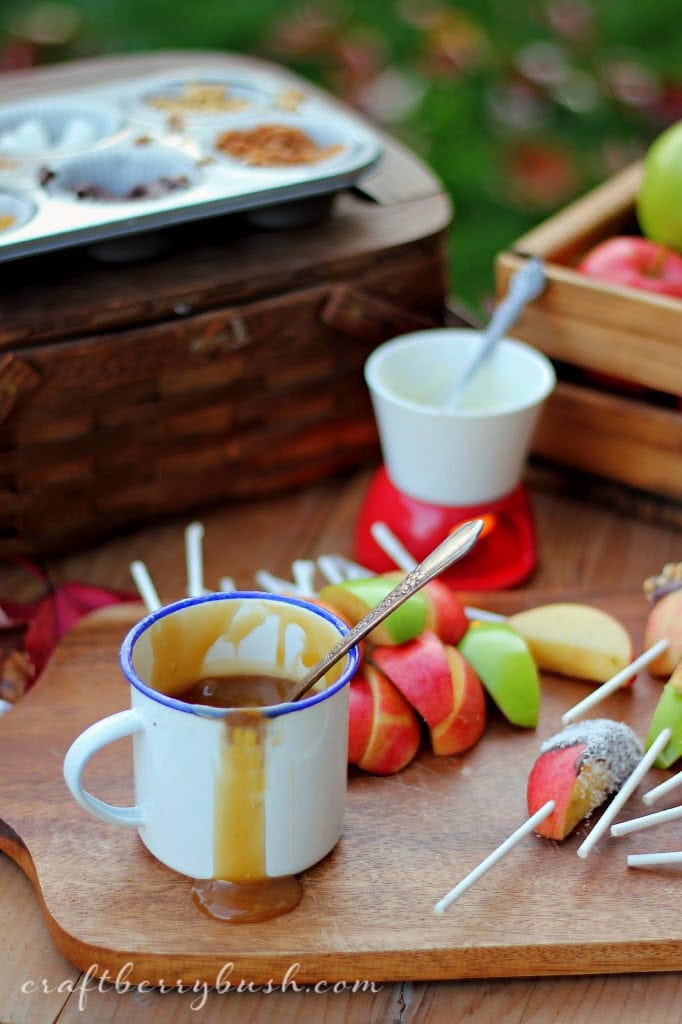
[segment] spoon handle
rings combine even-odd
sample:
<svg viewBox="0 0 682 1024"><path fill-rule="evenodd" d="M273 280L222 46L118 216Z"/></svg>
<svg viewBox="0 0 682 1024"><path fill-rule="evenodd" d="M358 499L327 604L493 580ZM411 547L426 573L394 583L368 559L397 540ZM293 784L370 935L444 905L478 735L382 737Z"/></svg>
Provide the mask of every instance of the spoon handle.
<svg viewBox="0 0 682 1024"><path fill-rule="evenodd" d="M455 530L406 576L398 584L382 601L373 608L325 655L323 659L300 680L285 698L285 702L296 702L339 660L356 644L366 636L392 612L427 583L446 569L470 550L477 540L484 525L483 519L475 519L464 523Z"/></svg>
<svg viewBox="0 0 682 1024"><path fill-rule="evenodd" d="M516 322L526 305L543 291L546 281L542 262L534 257L520 267L511 277L506 295L496 308L484 333L484 339L479 351L456 385L445 406L443 411L455 411L464 392L480 367L485 362L494 346Z"/></svg>

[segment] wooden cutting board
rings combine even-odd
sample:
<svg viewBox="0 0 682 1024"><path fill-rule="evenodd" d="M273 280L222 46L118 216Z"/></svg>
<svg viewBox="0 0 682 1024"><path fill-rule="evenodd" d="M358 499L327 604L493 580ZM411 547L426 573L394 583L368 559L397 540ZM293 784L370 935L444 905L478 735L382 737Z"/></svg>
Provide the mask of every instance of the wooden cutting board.
<svg viewBox="0 0 682 1024"><path fill-rule="evenodd" d="M537 731L515 730L493 710L485 736L473 750L460 757L437 758L426 752L398 776L379 778L351 772L345 830L336 850L303 877L304 898L294 912L261 925L231 925L207 919L192 903L189 880L160 865L147 853L136 833L94 820L71 799L62 778L62 760L71 741L92 721L128 706L128 690L118 670L117 652L121 639L140 613L139 606L117 606L88 617L62 642L37 686L0 723L0 845L31 878L56 945L74 964L99 976L124 970L129 982L216 984L217 976L259 984L275 981L442 979L682 970L682 918L670 893L680 883L680 868L627 869L626 853L682 848L682 824L671 824L617 839L605 836L585 861L575 855L588 825L560 844L531 835L438 918L432 906L526 818L525 784L541 740L561 729L560 714L590 690L584 683L544 676L541 720ZM128 739L97 755L87 770L86 785L106 800L131 802ZM662 685L643 672L633 689L619 693L600 706L599 714L625 720L643 737ZM613 612L629 626L640 651L646 605L642 595L581 596ZM539 603L539 595L527 592L485 599L485 606L509 611ZM647 813L639 796L665 776L652 770L621 816Z"/></svg>

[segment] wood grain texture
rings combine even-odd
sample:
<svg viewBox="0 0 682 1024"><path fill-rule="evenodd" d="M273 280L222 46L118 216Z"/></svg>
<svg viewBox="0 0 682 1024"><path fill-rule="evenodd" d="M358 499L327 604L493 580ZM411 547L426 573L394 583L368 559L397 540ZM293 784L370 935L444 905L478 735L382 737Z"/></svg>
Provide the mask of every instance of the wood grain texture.
<svg viewBox="0 0 682 1024"><path fill-rule="evenodd" d="M49 930L61 952L84 971L94 964L115 974L130 962L129 980L159 983L162 979L214 983L224 963L234 963L234 976L260 984L280 981L295 962L299 982L360 978L380 981L670 970L682 968L682 924L665 916L676 871L628 872L624 854L651 849L651 835L642 834L623 840L604 839L586 863L574 855L588 825L559 846L534 837L484 878L439 920L432 913L433 904L525 818L525 780L542 738L560 729L559 714L585 694L585 685L552 677L544 680L542 718L537 732L514 730L493 713L484 740L462 758L437 758L426 753L398 776L382 779L351 772L346 828L333 854L304 875L304 900L296 911L267 925L233 928L205 919L190 901L190 882L153 861L134 833L92 820L72 801L61 778L61 763L69 742L93 720L127 706L127 689L117 670L117 650L126 628L139 618L138 607L122 606L92 615L64 640L38 685L0 725L3 761L10 766L0 783L1 818L12 831L0 835L0 846L20 863L39 890ZM130 801L129 746L120 742L97 758L89 774L88 787L112 802ZM643 735L661 686L645 677L631 690L602 705L601 714L629 721ZM639 643L645 606L643 595L595 596L594 600L627 623ZM510 596L491 601L506 608L543 600L531 591L515 602ZM668 848L679 848L682 829L669 828L664 838ZM642 805L634 799L627 814L642 813ZM659 781L663 773L652 772L649 783Z"/></svg>

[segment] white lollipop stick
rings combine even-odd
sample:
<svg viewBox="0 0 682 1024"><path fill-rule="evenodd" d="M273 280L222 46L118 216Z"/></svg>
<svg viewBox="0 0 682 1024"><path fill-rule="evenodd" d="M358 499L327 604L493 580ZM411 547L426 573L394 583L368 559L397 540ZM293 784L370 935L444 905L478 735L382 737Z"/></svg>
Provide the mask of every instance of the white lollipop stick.
<svg viewBox="0 0 682 1024"><path fill-rule="evenodd" d="M230 577L221 577L219 581L219 592L223 593L227 593L235 591L236 587L234 578Z"/></svg>
<svg viewBox="0 0 682 1024"><path fill-rule="evenodd" d="M627 860L628 867L641 867L682 863L682 851L675 851L673 852L667 852L647 854L638 854L628 855Z"/></svg>
<svg viewBox="0 0 682 1024"><path fill-rule="evenodd" d="M652 804L674 789L682 785L682 770L666 780L662 783L643 794L642 799L646 804Z"/></svg>
<svg viewBox="0 0 682 1024"><path fill-rule="evenodd" d="M537 825L551 814L555 805L554 801L550 800L542 806L539 810L514 832L484 860L475 868L434 906L434 913L442 915L451 904L510 850L535 829Z"/></svg>
<svg viewBox="0 0 682 1024"><path fill-rule="evenodd" d="M648 649L608 680L592 692L577 704L562 715L561 721L565 724L571 723L614 692L624 683L635 675L638 671L656 658L668 645L668 640L663 638Z"/></svg>
<svg viewBox="0 0 682 1024"><path fill-rule="evenodd" d="M302 597L314 597L316 594L316 589L314 583L314 578L316 570L316 562L306 559L297 559L292 564L292 574L297 594Z"/></svg>
<svg viewBox="0 0 682 1024"><path fill-rule="evenodd" d="M395 562L396 566L404 571L409 572L417 566L417 561L390 529L386 523L378 521L371 524L370 531L373 538L382 551ZM500 622L506 621L506 616L475 607L465 605L464 610L468 619L473 620Z"/></svg>
<svg viewBox="0 0 682 1024"><path fill-rule="evenodd" d="M202 544L204 533L204 526L198 522L193 522L186 527L185 534L185 545L187 569L187 596L192 597L202 596L205 592L203 581L203 567Z"/></svg>
<svg viewBox="0 0 682 1024"><path fill-rule="evenodd" d="M320 556L317 560L318 569L330 584L336 584L347 580L365 578L373 575L369 569L341 555L328 554Z"/></svg>
<svg viewBox="0 0 682 1024"><path fill-rule="evenodd" d="M656 812L615 824L611 826L611 835L616 836L621 836L636 831L644 829L682 817L682 806L677 806L662 811Z"/></svg>
<svg viewBox="0 0 682 1024"><path fill-rule="evenodd" d="M630 775L577 851L578 856L585 859L592 849L607 830L613 821L669 740L671 735L670 729L664 728Z"/></svg>
<svg viewBox="0 0 682 1024"><path fill-rule="evenodd" d="M152 612L158 610L162 605L147 568L143 561L135 560L130 565L130 571L142 599L148 612Z"/></svg>
<svg viewBox="0 0 682 1024"><path fill-rule="evenodd" d="M278 577L266 570L259 570L253 575L257 584L263 591L274 594L295 594L297 591L293 581Z"/></svg>
<svg viewBox="0 0 682 1024"><path fill-rule="evenodd" d="M370 533L377 544L387 556L393 560L397 567L406 572L412 571L417 565L417 561L390 529L386 523L379 521L371 524Z"/></svg>

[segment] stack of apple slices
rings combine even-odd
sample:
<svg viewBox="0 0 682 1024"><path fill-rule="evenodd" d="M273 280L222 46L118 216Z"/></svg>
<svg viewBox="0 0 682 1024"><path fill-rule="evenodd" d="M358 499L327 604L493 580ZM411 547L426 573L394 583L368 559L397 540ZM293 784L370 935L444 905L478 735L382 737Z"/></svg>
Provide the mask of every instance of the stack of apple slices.
<svg viewBox="0 0 682 1024"><path fill-rule="evenodd" d="M479 623L472 627L456 594L435 579L388 617L369 635L360 670L350 685L349 762L375 775L396 773L412 761L420 748L423 732L427 732L433 752L439 755L460 754L474 745L482 737L486 723L486 690L509 720L521 726L535 727L539 711L539 678L533 658L518 633L504 623ZM320 600L352 625L356 623L396 585L396 574L386 574L332 584L320 590Z"/></svg>
<svg viewBox="0 0 682 1024"><path fill-rule="evenodd" d="M604 682L632 662L633 646L629 633L617 619L597 607L576 603L545 604L495 622L469 621L459 598L441 582L435 579L388 617L368 636L360 669L350 686L349 762L373 774L392 774L415 759L425 732L435 755L461 754L479 741L486 727L487 696L513 726L535 729L540 716L540 669L598 683ZM355 624L396 585L395 572L363 578L349 579L322 588L319 599L351 625Z"/></svg>

